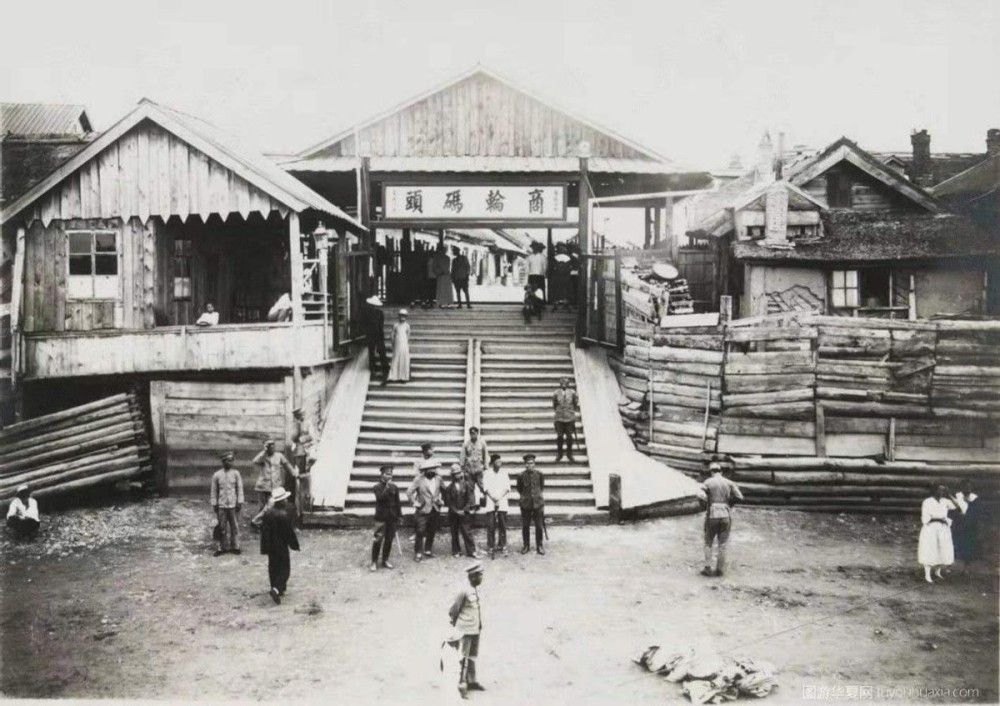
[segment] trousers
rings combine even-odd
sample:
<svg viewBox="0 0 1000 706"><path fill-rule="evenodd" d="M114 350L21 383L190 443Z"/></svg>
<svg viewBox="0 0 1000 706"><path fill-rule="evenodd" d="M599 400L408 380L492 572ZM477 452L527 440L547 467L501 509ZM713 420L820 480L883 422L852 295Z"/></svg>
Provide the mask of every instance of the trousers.
<svg viewBox="0 0 1000 706"><path fill-rule="evenodd" d="M710 519L706 517L704 533L704 541L705 567L711 569L712 565L713 542L717 540L718 545L717 556L717 567L719 571L724 571L726 562L726 549L731 527L731 518Z"/></svg>
<svg viewBox="0 0 1000 706"><path fill-rule="evenodd" d="M495 548L505 549L507 545L507 539L506 534L507 526L507 512L498 510L487 513L487 537L488 547L491 551ZM499 544L494 543L499 533Z"/></svg>
<svg viewBox="0 0 1000 706"><path fill-rule="evenodd" d="M573 439L575 428L575 422L554 421L554 425L556 434L557 450L557 460L562 458L563 454L564 438L565 440L567 453L570 459L573 459Z"/></svg>
<svg viewBox="0 0 1000 706"><path fill-rule="evenodd" d="M378 354L381 364L383 377L387 377L389 370L389 365L386 350L384 334L376 337L368 336L366 340L368 351L369 370L373 379L375 377L376 369L376 353Z"/></svg>
<svg viewBox="0 0 1000 706"><path fill-rule="evenodd" d="M372 548L371 553L371 563L377 563L380 559L383 564L387 561L391 551L393 541L396 535L397 527L394 522L383 521L377 523L374 531Z"/></svg>
<svg viewBox="0 0 1000 706"><path fill-rule="evenodd" d="M33 538L39 530L40 522L28 517L22 518L15 516L6 519L7 526L12 531L17 538Z"/></svg>
<svg viewBox="0 0 1000 706"><path fill-rule="evenodd" d="M433 545L439 521L439 513L436 509L429 513L419 513L415 514L416 531L415 548L415 553L420 554L425 551L430 552L433 550Z"/></svg>
<svg viewBox="0 0 1000 706"><path fill-rule="evenodd" d="M473 635L463 635L459 647L459 651L461 658L461 663L458 689L464 692L468 684L477 684L476 669L476 663L478 655L480 636L478 633Z"/></svg>
<svg viewBox="0 0 1000 706"><path fill-rule="evenodd" d="M469 279L467 278L461 279L453 280L453 284L456 294L456 302L459 308L461 308L461 296L464 291L467 306L471 307L469 292Z"/></svg>
<svg viewBox="0 0 1000 706"><path fill-rule="evenodd" d="M290 575L290 558L289 551L287 547L273 550L268 554L268 570L270 585L281 594L285 593Z"/></svg>
<svg viewBox="0 0 1000 706"><path fill-rule="evenodd" d="M235 507L231 508L218 507L217 517L220 529L220 539L219 544L220 550L225 551L229 549L237 550L240 549L239 536L239 515Z"/></svg>
<svg viewBox="0 0 1000 706"><path fill-rule="evenodd" d="M534 524L535 530L535 538L536 548L543 547L544 531L543 527L544 521L544 512L543 508L529 508L521 507L521 514L523 547L530 547L530 529L532 524Z"/></svg>
<svg viewBox="0 0 1000 706"><path fill-rule="evenodd" d="M466 556L471 556L476 552L475 543L471 531L471 516L463 512L449 512L448 516L451 536L451 542L452 554L460 554L461 552L459 537L464 545Z"/></svg>

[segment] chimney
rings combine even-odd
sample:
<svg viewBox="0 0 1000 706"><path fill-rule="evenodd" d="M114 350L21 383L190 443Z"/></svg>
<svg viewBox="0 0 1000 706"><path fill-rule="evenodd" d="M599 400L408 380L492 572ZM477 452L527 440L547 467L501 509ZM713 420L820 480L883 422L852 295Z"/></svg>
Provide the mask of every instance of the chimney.
<svg viewBox="0 0 1000 706"><path fill-rule="evenodd" d="M926 129L911 132L911 141L913 158L910 170L911 179L920 186L930 186L933 182L933 175L930 148L930 135Z"/></svg>
<svg viewBox="0 0 1000 706"><path fill-rule="evenodd" d="M1000 154L1000 128L992 128L987 130L986 140L987 150L987 154L990 155Z"/></svg>
<svg viewBox="0 0 1000 706"><path fill-rule="evenodd" d="M765 132L758 146L758 158L756 168L755 183L760 183L772 181L774 173L774 151L769 132Z"/></svg>

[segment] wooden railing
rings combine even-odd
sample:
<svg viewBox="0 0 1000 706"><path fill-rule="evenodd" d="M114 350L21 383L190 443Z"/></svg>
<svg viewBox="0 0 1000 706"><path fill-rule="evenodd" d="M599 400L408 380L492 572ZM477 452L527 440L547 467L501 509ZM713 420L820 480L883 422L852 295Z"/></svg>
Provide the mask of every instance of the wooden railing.
<svg viewBox="0 0 1000 706"><path fill-rule="evenodd" d="M208 327L179 326L130 331L112 330L26 334L24 342L24 375L30 379L175 371L289 368L299 365L316 365L326 360L322 322L307 322L297 327L290 323L223 325Z"/></svg>

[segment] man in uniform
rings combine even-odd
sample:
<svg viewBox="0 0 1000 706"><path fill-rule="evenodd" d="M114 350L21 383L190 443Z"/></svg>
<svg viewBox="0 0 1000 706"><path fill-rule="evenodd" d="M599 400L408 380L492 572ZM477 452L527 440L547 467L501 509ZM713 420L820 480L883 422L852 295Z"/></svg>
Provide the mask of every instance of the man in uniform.
<svg viewBox="0 0 1000 706"><path fill-rule="evenodd" d="M479 492L481 499L484 493L484 485L483 476L489 456L485 440L480 435L480 429L474 426L469 428L469 438L462 446L459 453L459 463L462 469L473 483Z"/></svg>
<svg viewBox="0 0 1000 706"><path fill-rule="evenodd" d="M731 509L735 502L743 499L742 493L736 484L723 476L723 460L715 456L710 462L708 468L711 475L699 488L697 496L701 502L707 506L704 531L704 548L705 564L701 574L705 576L720 576L724 574L726 558L726 547L731 527ZM713 541L718 540L718 555L717 568L713 570Z"/></svg>
<svg viewBox="0 0 1000 706"><path fill-rule="evenodd" d="M494 557L495 550L499 549L505 556L507 553L506 522L509 505L508 497L511 490L509 474L502 467L501 455L493 453L490 458L491 470L484 474L484 483L487 502L487 539L490 557ZM497 530L499 530L499 543L495 543Z"/></svg>
<svg viewBox="0 0 1000 706"><path fill-rule="evenodd" d="M421 475L416 476L407 490L407 495L414 509L416 529L414 561L421 561L423 557L433 557L433 544L437 528L442 500L440 479L436 476L441 464L432 459L426 459L420 466Z"/></svg>
<svg viewBox="0 0 1000 706"><path fill-rule="evenodd" d="M239 513L245 501L243 484L240 472L232 466L234 455L231 451L221 455L222 468L216 471L211 480L210 501L218 519L219 531L219 546L214 555L219 556L228 552L235 554L241 554L239 539Z"/></svg>
<svg viewBox="0 0 1000 706"><path fill-rule="evenodd" d="M560 382L560 389L556 390L553 395L554 423L556 435L557 451L556 463L563 459L563 445L565 440L569 463L574 463L573 447L575 431L576 410L578 406L578 398L575 390L569 389L569 377L561 377Z"/></svg>
<svg viewBox="0 0 1000 706"><path fill-rule="evenodd" d="M376 524L371 551L371 571L376 571L381 557L380 565L387 569L393 568L388 559L401 516L401 508L398 488L392 481L394 467L390 465L385 465L380 467L380 478L373 489L376 501L375 506L375 518Z"/></svg>
<svg viewBox="0 0 1000 706"><path fill-rule="evenodd" d="M286 471L292 478L297 480L298 471L288 461L283 454L276 451L274 440L267 440L264 449L253 460L253 464L260 469L259 475L254 487L260 501L260 511L251 521L251 526L259 528L265 511L269 506L272 492L274 488L285 487L285 477Z"/></svg>
<svg viewBox="0 0 1000 706"><path fill-rule="evenodd" d="M386 351L384 326L385 322L381 300L375 295L371 295L365 302L362 308L362 329L364 333L368 350L368 363L371 379L374 380L376 376L376 353L378 353L382 371L382 385L386 383L389 371L389 365Z"/></svg>
<svg viewBox="0 0 1000 706"><path fill-rule="evenodd" d="M461 658L458 688L461 697L466 699L468 690L485 691L484 687L478 682L476 674L476 663L478 656L480 637L482 630L482 620L480 600L478 589L483 577L483 566L479 561L466 568L467 583L460 588L455 597L449 610L449 618L459 640L458 650Z"/></svg>
<svg viewBox="0 0 1000 706"><path fill-rule="evenodd" d="M299 474L307 473L314 459L315 448L318 438L313 422L305 417L304 410L300 407L292 411L295 423L295 429L293 439L293 455Z"/></svg>
<svg viewBox="0 0 1000 706"><path fill-rule="evenodd" d="M474 558L479 558L471 532L471 524L473 513L479 508L475 498L475 486L458 464L453 464L451 468L451 483L441 491L448 509L448 516L451 538L452 555L457 558L461 556L460 537L467 556Z"/></svg>
<svg viewBox="0 0 1000 706"><path fill-rule="evenodd" d="M523 456L526 466L518 478L517 487L521 512L523 545L521 553L526 555L530 550L530 528L533 523L535 530L536 550L539 555L546 554L543 547L544 527L544 476L535 467L536 454L528 453Z"/></svg>

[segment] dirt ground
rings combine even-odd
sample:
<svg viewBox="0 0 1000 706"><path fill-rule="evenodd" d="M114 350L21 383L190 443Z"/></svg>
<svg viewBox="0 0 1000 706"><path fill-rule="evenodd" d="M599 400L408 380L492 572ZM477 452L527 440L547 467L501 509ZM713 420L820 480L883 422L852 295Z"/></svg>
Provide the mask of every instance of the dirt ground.
<svg viewBox="0 0 1000 706"><path fill-rule="evenodd" d="M482 593L484 626L479 672L488 691L471 696L481 704L681 703L680 687L645 673L629 660L651 644L747 655L774 663L780 685L766 703L797 703L811 699L857 701L860 688L871 687L875 702L998 701L998 600L994 568L979 567L963 577L956 567L941 584L926 585L915 563L917 520L740 509L735 520L728 576L716 580L699 576L701 517L672 518L616 527L552 527L547 556L513 554L487 563ZM267 596L266 559L257 553L257 536L244 530L244 554L213 558L206 505L183 499L151 499L105 507L70 510L45 517L42 534L34 544L2 543L2 693L8 697L146 698L292 700L332 697L341 703L424 702L455 699L436 671L447 606L467 561L443 556L418 564L393 552L394 571L368 572L368 531L302 531L285 602L276 607Z"/></svg>

